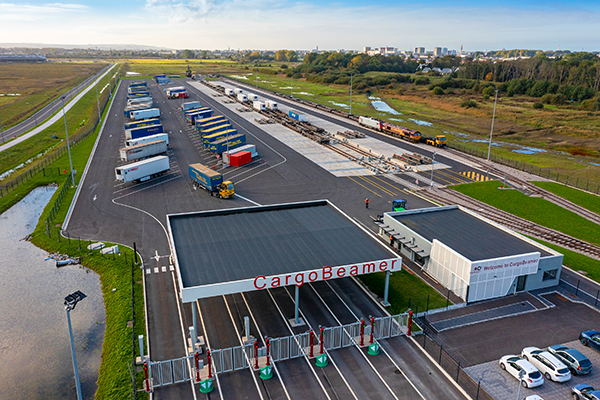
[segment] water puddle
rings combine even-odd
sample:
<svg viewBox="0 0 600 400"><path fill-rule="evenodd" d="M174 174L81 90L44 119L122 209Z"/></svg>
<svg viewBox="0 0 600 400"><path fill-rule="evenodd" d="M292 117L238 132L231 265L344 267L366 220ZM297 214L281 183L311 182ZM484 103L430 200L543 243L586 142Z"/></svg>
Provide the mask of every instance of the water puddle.
<svg viewBox="0 0 600 400"><path fill-rule="evenodd" d="M105 327L105 314L101 289L98 275L80 266L74 265L58 268L52 260L45 261L47 253L22 239L33 231L41 213L57 188L38 188L0 216L0 246L2 253L0 260L0 357L0 398L14 400L47 399L72 399L76 397L66 315L63 303L65 296L79 289L88 296L71 313L78 364L84 398L94 398L101 359L101 350Z"/></svg>
<svg viewBox="0 0 600 400"><path fill-rule="evenodd" d="M314 96L314 94L306 92L295 92L295 94L304 95L310 96Z"/></svg>
<svg viewBox="0 0 600 400"><path fill-rule="evenodd" d="M368 97L371 101L372 106L379 112L383 112L394 115L401 115L403 114L399 112L394 109L385 102L383 101L378 97L377 97L372 96Z"/></svg>
<svg viewBox="0 0 600 400"><path fill-rule="evenodd" d="M400 122L404 122L404 120L403 119L395 118L388 118L389 120L394 121Z"/></svg>
<svg viewBox="0 0 600 400"><path fill-rule="evenodd" d="M247 76L231 75L232 78L234 78L248 80L248 77Z"/></svg>
<svg viewBox="0 0 600 400"><path fill-rule="evenodd" d="M600 164L592 162L589 162L590 165L599 166L600 166Z"/></svg>
<svg viewBox="0 0 600 400"><path fill-rule="evenodd" d="M335 106L344 108L349 109L350 109L350 105L348 105L344 103L340 103L333 101L329 100L331 101L327 101Z"/></svg>
<svg viewBox="0 0 600 400"><path fill-rule="evenodd" d="M412 122L420 126L424 126L433 127L434 125L432 123L425 121L414 119L413 118L409 118L408 121Z"/></svg>
<svg viewBox="0 0 600 400"><path fill-rule="evenodd" d="M543 153L547 152L546 150L537 148L523 146L522 148L510 150L513 152L523 154L532 154Z"/></svg>
<svg viewBox="0 0 600 400"><path fill-rule="evenodd" d="M131 76L140 75L140 73L136 72L129 71L127 72L126 73L127 76Z"/></svg>

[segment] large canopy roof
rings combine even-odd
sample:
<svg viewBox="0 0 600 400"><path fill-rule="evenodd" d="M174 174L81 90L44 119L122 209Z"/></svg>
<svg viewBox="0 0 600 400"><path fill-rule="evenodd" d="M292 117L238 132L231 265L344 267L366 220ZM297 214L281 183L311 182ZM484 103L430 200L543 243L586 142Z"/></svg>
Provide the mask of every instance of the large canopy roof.
<svg viewBox="0 0 600 400"><path fill-rule="evenodd" d="M183 302L189 302L200 298L280 286L306 283L310 281L334 278L386 270L400 270L401 260L372 235L327 201L312 202L253 207L171 215L167 216L169 229L175 253L175 260L182 290ZM347 268L328 268L345 265ZM363 263L377 261L372 265Z"/></svg>

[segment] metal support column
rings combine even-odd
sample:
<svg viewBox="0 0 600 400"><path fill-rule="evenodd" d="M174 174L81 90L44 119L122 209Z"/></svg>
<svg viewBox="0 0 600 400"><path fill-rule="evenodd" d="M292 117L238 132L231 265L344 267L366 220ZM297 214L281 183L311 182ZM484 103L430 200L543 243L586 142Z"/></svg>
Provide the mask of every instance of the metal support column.
<svg viewBox="0 0 600 400"><path fill-rule="evenodd" d="M192 346L195 352L196 348L196 344L198 341L198 336L197 317L196 302L195 300L192 304L193 320L194 333L194 337L192 339Z"/></svg>
<svg viewBox="0 0 600 400"><path fill-rule="evenodd" d="M75 349L74 342L73 334L70 315L70 309L68 308L66 309L70 339L72 358L73 367L74 371L74 377L76 386L77 400L83 400L81 389L80 379L79 375Z"/></svg>
<svg viewBox="0 0 600 400"><path fill-rule="evenodd" d="M383 305L387 307L388 306L390 306L390 304L388 300L389 290L389 281L391 273L390 271L386 271L385 279L384 294Z"/></svg>
<svg viewBox="0 0 600 400"><path fill-rule="evenodd" d="M296 324L300 324L299 315L299 286L296 285L295 288L295 322Z"/></svg>

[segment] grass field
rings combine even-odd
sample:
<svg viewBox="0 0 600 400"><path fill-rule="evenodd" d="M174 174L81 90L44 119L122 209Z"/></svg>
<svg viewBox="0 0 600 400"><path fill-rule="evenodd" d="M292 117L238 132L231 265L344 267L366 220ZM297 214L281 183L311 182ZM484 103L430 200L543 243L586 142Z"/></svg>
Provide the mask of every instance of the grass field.
<svg viewBox="0 0 600 400"><path fill-rule="evenodd" d="M46 63L34 64L24 63L4 64L0 65L0 123L4 129L12 126L31 116L60 95L100 70L106 64L89 62L79 62L75 63ZM18 96L5 96L8 94L21 94Z"/></svg>
<svg viewBox="0 0 600 400"><path fill-rule="evenodd" d="M561 253L564 255L563 264L576 271L583 272L586 276L595 281L600 282L600 261L558 246L542 241L535 239L533 239L548 247Z"/></svg>
<svg viewBox="0 0 600 400"><path fill-rule="evenodd" d="M553 170L552 176L568 177L572 183L577 179L600 183L600 164L598 157L585 157L577 154L597 155L600 148L600 120L596 114L565 107L555 110L550 109L534 110L531 106L533 99L516 96L512 98L500 98L496 112L492 154L512 162L526 163L540 168ZM477 101L479 107L466 109L459 105L466 96L458 94L435 96L424 86L416 86L412 84L397 84L392 88L372 89L373 93L354 91L352 101L352 114L375 117L432 135L446 135L450 143L475 150L487 152L487 148L493 108L493 98L485 100L481 95L467 95ZM343 110L349 112L350 98L350 85L318 84L296 79L293 83L293 96ZM256 73L251 70L228 74L233 78L249 84L257 84L262 88L290 95L291 79L282 74L274 75ZM377 111L371 104L370 95L381 98L402 115L394 115ZM532 147L536 149L532 154L519 153L514 151L528 151L522 147ZM380 75L385 73L371 72L364 75Z"/></svg>
<svg viewBox="0 0 600 400"><path fill-rule="evenodd" d="M531 182L539 187L547 190L585 208L596 213L600 213L600 197L596 195L553 182Z"/></svg>
<svg viewBox="0 0 600 400"><path fill-rule="evenodd" d="M452 186L455 190L500 209L539 224L591 243L600 244L600 229L598 225L580 216L542 198L529 197L518 191L510 189L499 190L501 183L497 181L488 181Z"/></svg>
<svg viewBox="0 0 600 400"><path fill-rule="evenodd" d="M41 159L38 155L49 154L56 147L66 142L66 137L64 124L64 120L61 118L42 132L10 148L0 152L0 173L13 169L21 164L26 163L28 168L34 165ZM70 139L74 139L80 134L90 129L96 121L98 113L98 109L95 90L91 90L86 94L66 113L67 125ZM108 88L100 94L100 106L104 103L110 94ZM12 179L8 175L0 183ZM22 172L19 169L16 173Z"/></svg>
<svg viewBox="0 0 600 400"><path fill-rule="evenodd" d="M429 309L434 309L444 307L447 305L446 299L409 270L403 269L402 271L394 272L390 277L390 283L388 299L391 305L389 308L390 314L396 314L406 312L409 307L413 310L425 311L429 296ZM379 297L383 299L385 278L385 273L374 273L360 276L360 280L374 293Z"/></svg>

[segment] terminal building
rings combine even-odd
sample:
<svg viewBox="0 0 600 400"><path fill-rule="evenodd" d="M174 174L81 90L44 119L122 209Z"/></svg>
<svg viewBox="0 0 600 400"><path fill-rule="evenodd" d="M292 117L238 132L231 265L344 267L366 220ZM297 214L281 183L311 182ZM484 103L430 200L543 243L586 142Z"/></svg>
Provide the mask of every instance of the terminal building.
<svg viewBox="0 0 600 400"><path fill-rule="evenodd" d="M384 213L382 221L378 222L380 235L388 241L406 257L420 265L427 274L468 303L501 297L518 292L558 286L562 265L563 255L507 228L460 206L459 205Z"/></svg>

